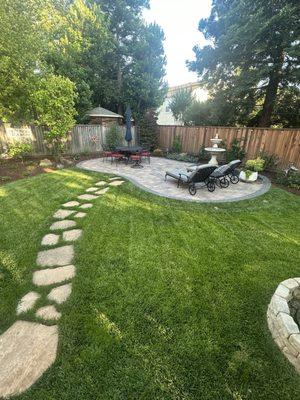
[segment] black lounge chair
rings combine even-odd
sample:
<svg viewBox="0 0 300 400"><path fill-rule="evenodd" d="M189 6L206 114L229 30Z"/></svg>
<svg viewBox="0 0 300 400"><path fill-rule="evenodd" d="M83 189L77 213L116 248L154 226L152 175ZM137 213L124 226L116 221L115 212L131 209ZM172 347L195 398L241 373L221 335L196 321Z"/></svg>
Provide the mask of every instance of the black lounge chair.
<svg viewBox="0 0 300 400"><path fill-rule="evenodd" d="M229 185L231 181L232 184L236 184L239 182L239 178L237 174L236 173L236 169L240 166L241 162L240 160L234 160L229 163L225 165L219 167L213 172L211 176L215 181L216 185L222 188L227 188Z"/></svg>
<svg viewBox="0 0 300 400"><path fill-rule="evenodd" d="M180 183L185 183L189 185L188 187L190 195L195 195L197 191L197 187L207 187L208 191L212 192L215 190L215 186L214 179L210 179L210 177L213 172L217 167L209 164L199 166L195 171L189 172L186 170L181 170L167 171L165 175L165 181L168 175L169 176L177 180L177 187L179 187Z"/></svg>

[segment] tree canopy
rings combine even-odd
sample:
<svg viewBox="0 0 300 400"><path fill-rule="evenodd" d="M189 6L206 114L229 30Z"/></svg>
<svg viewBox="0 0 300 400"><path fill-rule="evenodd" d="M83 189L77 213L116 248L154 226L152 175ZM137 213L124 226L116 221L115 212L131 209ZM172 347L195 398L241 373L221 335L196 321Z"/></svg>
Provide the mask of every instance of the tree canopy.
<svg viewBox="0 0 300 400"><path fill-rule="evenodd" d="M254 0L250 1L238 0L213 0L211 13L209 17L200 21L199 30L210 43L202 48L198 46L194 46L195 60L187 63L190 69L197 72L202 83L210 92L212 98L219 94L234 112L229 122L237 124L249 124L263 126L269 126L276 123L294 125L296 110L285 116L284 120L279 121L275 111L285 108L289 93L299 94L299 77L300 33L299 17L300 13L300 4L298 0Z"/></svg>

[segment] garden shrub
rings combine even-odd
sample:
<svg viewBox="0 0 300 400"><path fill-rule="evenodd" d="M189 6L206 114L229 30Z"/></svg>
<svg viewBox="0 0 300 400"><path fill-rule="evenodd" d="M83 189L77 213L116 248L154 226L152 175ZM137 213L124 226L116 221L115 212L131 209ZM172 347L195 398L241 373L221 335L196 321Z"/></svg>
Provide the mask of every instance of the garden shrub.
<svg viewBox="0 0 300 400"><path fill-rule="evenodd" d="M20 159L23 161L25 157L29 155L32 151L33 149L31 145L27 143L18 142L14 142L16 143L10 145L7 153L9 157L16 159Z"/></svg>
<svg viewBox="0 0 300 400"><path fill-rule="evenodd" d="M179 136L175 136L175 137L172 144L172 151L173 153L177 153L178 154L182 152L182 149L181 140Z"/></svg>
<svg viewBox="0 0 300 400"><path fill-rule="evenodd" d="M114 150L122 141L122 132L119 126L115 123L111 125L110 124L106 137L106 145L107 149L112 150Z"/></svg>
<svg viewBox="0 0 300 400"><path fill-rule="evenodd" d="M153 151L153 156L159 157L163 157L163 155L164 155L162 150L158 148Z"/></svg>
<svg viewBox="0 0 300 400"><path fill-rule="evenodd" d="M278 171L276 177L276 183L295 189L300 190L300 173L298 172L292 172L287 176L285 172L283 171Z"/></svg>
<svg viewBox="0 0 300 400"><path fill-rule="evenodd" d="M198 159L198 157L184 153L179 154L175 153L169 153L167 156L168 160L169 159L180 161L195 163L197 163Z"/></svg>
<svg viewBox="0 0 300 400"><path fill-rule="evenodd" d="M227 150L226 156L227 162L230 162L234 160L243 160L246 154L245 150L244 150L240 144L240 142L244 140L245 139L238 139L234 138L231 144L231 148Z"/></svg>
<svg viewBox="0 0 300 400"><path fill-rule="evenodd" d="M265 164L264 165L264 169L266 170L270 170L275 169L278 164L279 160L279 157L275 154L269 154L265 152L260 152L259 155L260 158L264 159Z"/></svg>

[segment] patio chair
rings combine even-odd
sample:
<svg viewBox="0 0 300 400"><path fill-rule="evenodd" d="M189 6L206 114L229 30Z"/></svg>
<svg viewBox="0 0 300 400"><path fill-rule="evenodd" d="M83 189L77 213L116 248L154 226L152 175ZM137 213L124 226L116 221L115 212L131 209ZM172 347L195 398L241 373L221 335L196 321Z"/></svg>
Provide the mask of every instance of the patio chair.
<svg viewBox="0 0 300 400"><path fill-rule="evenodd" d="M148 150L142 150L140 154L140 155L142 158L146 158L147 159L149 164L150 164L150 160L151 154Z"/></svg>
<svg viewBox="0 0 300 400"><path fill-rule="evenodd" d="M113 163L115 161L117 165L117 162L123 160L123 156L124 158L123 154L116 152L112 152L111 155L111 163Z"/></svg>
<svg viewBox="0 0 300 400"><path fill-rule="evenodd" d="M237 174L236 173L236 169L240 166L241 162L241 160L234 160L229 163L225 165L219 167L212 173L211 178L213 178L218 186L222 188L227 188L229 185L231 181L232 184L236 184L239 182L239 178Z"/></svg>
<svg viewBox="0 0 300 400"><path fill-rule="evenodd" d="M177 180L177 187L179 187L180 183L184 183L188 184L188 190L191 195L195 195L197 191L197 188L203 187L207 187L208 191L213 192L215 189L215 180L210 178L211 175L217 167L209 164L200 165L196 170L189 172L186 170L182 170L166 171L165 180L167 179L167 175Z"/></svg>

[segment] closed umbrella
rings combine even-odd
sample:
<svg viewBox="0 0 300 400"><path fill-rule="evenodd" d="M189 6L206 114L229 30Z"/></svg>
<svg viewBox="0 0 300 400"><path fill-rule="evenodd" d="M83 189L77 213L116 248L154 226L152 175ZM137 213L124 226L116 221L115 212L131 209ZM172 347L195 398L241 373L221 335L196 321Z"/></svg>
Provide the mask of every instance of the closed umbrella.
<svg viewBox="0 0 300 400"><path fill-rule="evenodd" d="M133 138L132 135L132 129L131 131L132 124L131 119L132 115L130 107L128 106L125 113L126 128L126 132L125 139L127 141L128 145L128 147Z"/></svg>

